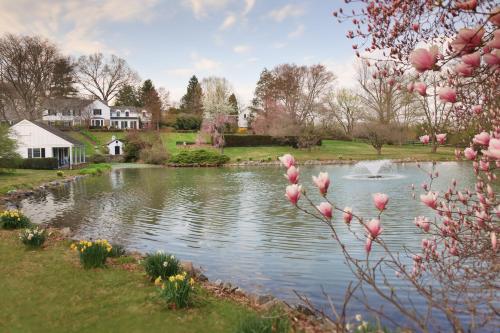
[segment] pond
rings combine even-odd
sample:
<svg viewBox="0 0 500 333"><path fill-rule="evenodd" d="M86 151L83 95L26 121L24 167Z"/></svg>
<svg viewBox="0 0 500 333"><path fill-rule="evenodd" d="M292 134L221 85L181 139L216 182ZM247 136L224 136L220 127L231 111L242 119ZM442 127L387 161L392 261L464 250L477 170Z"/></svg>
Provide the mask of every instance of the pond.
<svg viewBox="0 0 500 333"><path fill-rule="evenodd" d="M343 293L352 277L338 248L324 225L293 208L283 195L287 180L283 177L284 169L277 167L196 168L115 168L107 175L86 178L40 196L26 199L21 203L23 211L36 223L48 222L57 227L70 227L79 237L105 238L142 252L162 249L202 266L210 280L220 279L257 293L271 293L291 303L298 302L293 290L304 293L319 305L327 304L320 287L331 295L337 304L342 302ZM300 166L301 178L318 200L318 196L310 181L312 175L327 170L332 180L330 198L342 207L348 206L364 217L374 217L376 213L371 197L373 193L382 192L390 195L389 209L383 217L384 239L396 248L419 249L422 236L413 223L413 217L420 215L434 215L417 200L412 199L410 186L414 183L418 187L429 178L414 164L385 164L383 172L397 177L374 179L351 176L363 171L351 165L327 166ZM438 163L441 174L434 187L443 191L454 177L459 181L459 186L472 188L474 177L468 164L455 162ZM339 213L333 217L342 237L350 237L341 217ZM364 250L363 245L351 239L352 249L360 255ZM362 312L362 308L353 302L353 311ZM373 251L375 256L378 250L375 244ZM395 284L402 287L394 275ZM417 306L421 304L418 299L414 299Z"/></svg>

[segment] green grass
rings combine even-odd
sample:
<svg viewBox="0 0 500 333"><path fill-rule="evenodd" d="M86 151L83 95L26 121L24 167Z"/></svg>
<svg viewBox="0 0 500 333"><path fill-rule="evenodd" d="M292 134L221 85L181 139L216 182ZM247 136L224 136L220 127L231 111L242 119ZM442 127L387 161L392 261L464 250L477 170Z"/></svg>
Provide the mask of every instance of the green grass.
<svg viewBox="0 0 500 333"><path fill-rule="evenodd" d="M90 164L84 168L79 170L78 173L82 175L98 175L103 173L103 172L111 169L111 164L107 163L99 163L95 164Z"/></svg>
<svg viewBox="0 0 500 333"><path fill-rule="evenodd" d="M243 161L248 160L258 161L271 159L275 161L277 157L287 153L292 153L299 161L312 160L362 160L385 159L405 159L409 158L417 160L434 160L441 161L454 159L454 148L450 147L439 147L437 153L431 153L431 149L429 146L417 145L404 145L400 146L396 145L385 145L382 150L382 155L377 155L375 149L366 143L360 142L339 141L333 140L323 140L323 145L310 150L276 146L270 147L230 147L224 149L224 154L230 157L233 162L239 159ZM188 133L162 132L161 135L162 140L170 155L176 154L184 149L180 146L176 146L176 141L186 141L191 142L196 141L197 133ZM118 138L123 138L126 132L90 132L97 139L99 144L104 144L114 135ZM88 138L83 137L80 133L72 132L74 137L85 142L88 155L94 155L94 149ZM149 135L146 131L142 135Z"/></svg>
<svg viewBox="0 0 500 333"><path fill-rule="evenodd" d="M312 160L363 160L386 159L405 159L409 158L419 160L434 160L441 161L454 159L454 148L448 147L440 147L436 153L431 153L430 147L420 145L384 146L382 150L382 155L377 155L375 150L368 144L361 142L356 142L329 140L323 140L323 144L319 147L315 147L310 150L304 149L296 149L289 147L230 147L224 149L224 154L230 157L233 162L239 158L243 161L251 159L255 161L267 160L270 156L272 160L286 153L291 153L297 159L301 161Z"/></svg>
<svg viewBox="0 0 500 333"><path fill-rule="evenodd" d="M52 242L43 250L27 250L17 238L17 232L0 231L0 284L2 288L2 297L0 297L0 331L7 332L168 332L172 333L191 332L234 332L241 318L248 316L251 310L232 302L215 298L202 290L198 291L193 308L182 310L169 310L157 296L157 290L139 269L124 269L125 266L111 266L105 269L83 270L78 262L77 255L70 251L66 242Z"/></svg>
<svg viewBox="0 0 500 333"><path fill-rule="evenodd" d="M57 174L57 170L42 170L20 169L16 169L11 173L0 173L0 195L6 193L11 190L20 189L32 189L44 183L56 180L62 180ZM78 173L79 170L64 170L64 175L67 176L79 174Z"/></svg>

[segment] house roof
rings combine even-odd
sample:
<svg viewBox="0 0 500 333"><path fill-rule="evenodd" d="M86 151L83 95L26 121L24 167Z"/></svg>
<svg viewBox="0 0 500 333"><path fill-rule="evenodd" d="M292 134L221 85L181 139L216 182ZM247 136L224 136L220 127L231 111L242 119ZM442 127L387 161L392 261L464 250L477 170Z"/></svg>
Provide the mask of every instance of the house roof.
<svg viewBox="0 0 500 333"><path fill-rule="evenodd" d="M123 142L123 141L117 138L113 139L112 139L105 144L107 145L111 144L111 143L116 141Z"/></svg>
<svg viewBox="0 0 500 333"><path fill-rule="evenodd" d="M48 98L43 101L42 106L43 109L54 109L59 111L80 110L85 107L94 102L95 101L90 99L70 98L66 98Z"/></svg>
<svg viewBox="0 0 500 333"><path fill-rule="evenodd" d="M80 146L84 146L85 145L81 142L73 138L67 134L56 128L49 125L44 124L44 123L34 121L30 121L34 124L55 135L73 144L74 145Z"/></svg>

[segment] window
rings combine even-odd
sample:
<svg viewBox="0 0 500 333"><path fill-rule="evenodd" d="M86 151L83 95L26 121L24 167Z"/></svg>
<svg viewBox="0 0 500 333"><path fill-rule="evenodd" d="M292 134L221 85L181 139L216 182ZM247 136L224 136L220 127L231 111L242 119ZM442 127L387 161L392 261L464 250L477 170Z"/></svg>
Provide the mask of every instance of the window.
<svg viewBox="0 0 500 333"><path fill-rule="evenodd" d="M128 128L128 122L126 121L122 121L121 124L121 128L126 129L124 128Z"/></svg>
<svg viewBox="0 0 500 333"><path fill-rule="evenodd" d="M102 110L100 109L93 109L93 115L102 115Z"/></svg>
<svg viewBox="0 0 500 333"><path fill-rule="evenodd" d="M48 115L54 116L58 114L57 113L56 110L53 110L49 109L48 111Z"/></svg>
<svg viewBox="0 0 500 333"><path fill-rule="evenodd" d="M46 157L45 152L45 148L28 148L28 158L44 158Z"/></svg>
<svg viewBox="0 0 500 333"><path fill-rule="evenodd" d="M129 112L127 112L129 111L125 112L125 117L129 117Z"/></svg>
<svg viewBox="0 0 500 333"><path fill-rule="evenodd" d="M116 117L120 117L121 113L122 112L118 111L116 113Z"/></svg>
<svg viewBox="0 0 500 333"><path fill-rule="evenodd" d="M119 122L117 121L113 121L112 123L112 127L117 128L118 128L119 124Z"/></svg>
<svg viewBox="0 0 500 333"><path fill-rule="evenodd" d="M91 125L95 127L102 127L104 125L104 121L101 119L92 119L91 121Z"/></svg>

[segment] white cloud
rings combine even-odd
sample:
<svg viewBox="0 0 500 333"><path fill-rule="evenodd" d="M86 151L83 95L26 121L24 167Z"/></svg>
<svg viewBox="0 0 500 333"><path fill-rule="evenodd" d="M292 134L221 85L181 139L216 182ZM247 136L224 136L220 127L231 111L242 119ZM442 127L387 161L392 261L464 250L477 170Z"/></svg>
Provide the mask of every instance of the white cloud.
<svg viewBox="0 0 500 333"><path fill-rule="evenodd" d="M240 54L249 52L251 49L251 47L247 45L235 45L237 46L233 47L233 51Z"/></svg>
<svg viewBox="0 0 500 333"><path fill-rule="evenodd" d="M326 59L320 63L327 67L328 69L334 73L337 78L336 83L335 81L336 86L341 87L352 88L356 87L357 83L356 78L356 65L357 57L353 56L340 63L337 59Z"/></svg>
<svg viewBox="0 0 500 333"><path fill-rule="evenodd" d="M301 37L304 33L305 29L305 25L301 24L299 24L295 30L291 31L288 35L289 38L294 39L292 38L297 38Z"/></svg>
<svg viewBox="0 0 500 333"><path fill-rule="evenodd" d="M272 48L278 49L285 48L283 47L287 46L287 43L283 42L277 42L272 45L274 47Z"/></svg>
<svg viewBox="0 0 500 333"><path fill-rule="evenodd" d="M256 0L245 0L245 7L243 13L244 16L248 14L253 8L255 4Z"/></svg>
<svg viewBox="0 0 500 333"><path fill-rule="evenodd" d="M303 7L298 5L290 4L289 4L274 10L269 13L269 16L277 22L281 22L290 17L298 17L304 15L305 12Z"/></svg>
<svg viewBox="0 0 500 333"><path fill-rule="evenodd" d="M233 26L236 22L237 20L236 15L232 14L229 14L224 20L220 27L220 30L224 30L229 28Z"/></svg>
<svg viewBox="0 0 500 333"><path fill-rule="evenodd" d="M103 33L100 27L102 23L127 22L149 22L154 16L154 7L158 4L159 0L130 0L125 7L121 0L88 1L81 0L65 1L37 1L20 0L16 1L0 1L0 31L22 34L38 34L51 39L56 38L65 52L87 53L99 51L107 52L114 51L105 45L102 38Z"/></svg>
<svg viewBox="0 0 500 333"><path fill-rule="evenodd" d="M220 10L224 8L231 0L184 0L185 4L190 7L194 15L198 20L208 15L208 12L215 10Z"/></svg>

